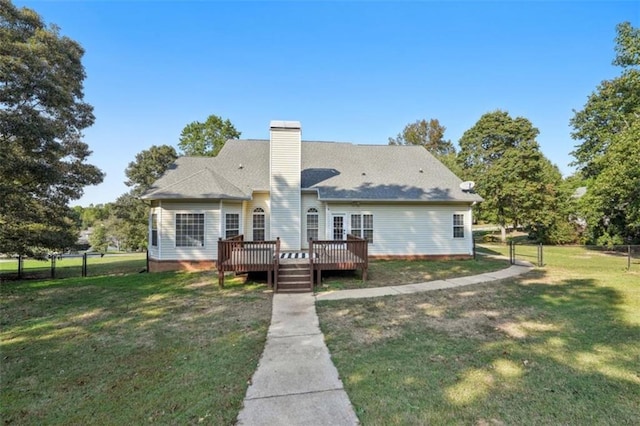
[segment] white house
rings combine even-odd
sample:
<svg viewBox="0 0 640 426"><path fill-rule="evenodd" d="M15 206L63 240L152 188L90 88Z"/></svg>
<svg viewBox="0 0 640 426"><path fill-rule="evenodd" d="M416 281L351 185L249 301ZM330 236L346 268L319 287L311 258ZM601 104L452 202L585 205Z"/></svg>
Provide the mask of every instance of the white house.
<svg viewBox="0 0 640 426"><path fill-rule="evenodd" d="M241 234L245 240L273 240L279 236L282 250L294 252L307 248L309 239L342 240L349 234L368 239L369 258L471 257L473 253L471 205L483 200L474 193L460 189L461 180L421 146L358 145L347 143L301 141L301 123L294 121L271 121L269 140L229 140L217 157L180 157L142 198L151 202L149 255L151 270L213 267L217 258L217 241Z"/></svg>

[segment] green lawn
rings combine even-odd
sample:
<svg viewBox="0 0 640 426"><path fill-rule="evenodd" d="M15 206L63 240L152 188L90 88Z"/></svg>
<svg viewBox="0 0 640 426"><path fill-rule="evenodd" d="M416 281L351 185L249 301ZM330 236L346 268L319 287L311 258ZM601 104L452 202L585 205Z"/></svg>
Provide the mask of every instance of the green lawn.
<svg viewBox="0 0 640 426"><path fill-rule="evenodd" d="M618 257L579 248L545 248L545 268L534 270L525 277L509 281L427 293L371 299L320 302L318 306L321 326L332 356L359 417L364 425L425 424L637 424L640 413L640 270L626 272L626 263L618 263Z"/></svg>
<svg viewBox="0 0 640 426"><path fill-rule="evenodd" d="M385 260L370 261L367 280L363 282L359 274L351 271L342 271L322 272L323 279L322 286L318 287L318 291L379 287L423 282L428 281L480 274L506 268L509 266L508 261L478 256L478 260L419 260L413 261L393 260L383 261Z"/></svg>
<svg viewBox="0 0 640 426"><path fill-rule="evenodd" d="M133 424L152 423L175 424L233 424L264 345L270 319L271 295L264 285L240 285L239 279L228 279L224 290L217 288L217 275L210 273L159 273L76 279L10 282L1 284L0 342L2 370L0 381L0 416L5 424Z"/></svg>

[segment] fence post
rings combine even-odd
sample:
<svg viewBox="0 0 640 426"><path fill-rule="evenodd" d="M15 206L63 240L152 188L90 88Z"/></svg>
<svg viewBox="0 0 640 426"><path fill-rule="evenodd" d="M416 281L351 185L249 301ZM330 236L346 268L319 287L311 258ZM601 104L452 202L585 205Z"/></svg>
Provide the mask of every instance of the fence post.
<svg viewBox="0 0 640 426"><path fill-rule="evenodd" d="M628 264L627 268L628 272L630 270L631 262L631 245L628 245Z"/></svg>
<svg viewBox="0 0 640 426"><path fill-rule="evenodd" d="M87 277L87 252L83 253L82 262L82 277Z"/></svg>
<svg viewBox="0 0 640 426"><path fill-rule="evenodd" d="M541 267L543 266L543 247L542 243L539 243L538 248L538 266Z"/></svg>
<svg viewBox="0 0 640 426"><path fill-rule="evenodd" d="M511 240L509 243L510 263L512 266L515 262L515 249L513 241Z"/></svg>
<svg viewBox="0 0 640 426"><path fill-rule="evenodd" d="M151 272L149 270L149 251L147 248L146 253L146 271L147 273Z"/></svg>
<svg viewBox="0 0 640 426"><path fill-rule="evenodd" d="M51 277L52 279L55 278L56 257L57 256L51 255L51 256Z"/></svg>
<svg viewBox="0 0 640 426"><path fill-rule="evenodd" d="M477 260L476 253L476 245L475 240L472 236L472 242L473 242L472 246L473 254L473 259L476 260Z"/></svg>
<svg viewBox="0 0 640 426"><path fill-rule="evenodd" d="M19 255L18 258L18 279L22 279L23 271L23 262L22 255Z"/></svg>

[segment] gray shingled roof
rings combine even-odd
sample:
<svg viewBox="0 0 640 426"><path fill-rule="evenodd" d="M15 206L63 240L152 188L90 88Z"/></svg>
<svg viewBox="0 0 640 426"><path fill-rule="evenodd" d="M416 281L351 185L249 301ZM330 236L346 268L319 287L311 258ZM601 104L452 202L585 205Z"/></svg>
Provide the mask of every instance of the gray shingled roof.
<svg viewBox="0 0 640 426"><path fill-rule="evenodd" d="M302 141L302 189L317 190L320 200L387 201L457 201L470 202L483 200L476 194L463 192L459 187L461 180L423 148L414 146L360 145L346 143ZM149 199L251 199L253 191L269 191L269 140L229 140L217 157L180 157L142 198Z"/></svg>

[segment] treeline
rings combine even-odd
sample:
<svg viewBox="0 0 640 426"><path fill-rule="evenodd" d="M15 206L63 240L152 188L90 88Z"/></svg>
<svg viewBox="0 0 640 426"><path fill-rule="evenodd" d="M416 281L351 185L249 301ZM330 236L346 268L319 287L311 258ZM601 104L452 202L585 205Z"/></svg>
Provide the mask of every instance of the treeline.
<svg viewBox="0 0 640 426"><path fill-rule="evenodd" d="M589 97L583 109L575 112L570 124L573 128L572 137L578 142L572 154L577 171L564 179L558 168L544 156L536 139L540 132L527 118L510 116L507 111L496 110L485 114L459 139L459 152L444 136L445 127L435 119L417 121L406 126L397 137L388 139L390 144L423 145L461 178L476 182L476 190L485 200L475 207L477 219L501 225L504 240L506 227L524 227L533 240L546 243L587 243L606 245L640 242L640 31L626 22L617 26L614 64L622 69L620 77L603 81Z"/></svg>

